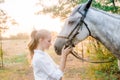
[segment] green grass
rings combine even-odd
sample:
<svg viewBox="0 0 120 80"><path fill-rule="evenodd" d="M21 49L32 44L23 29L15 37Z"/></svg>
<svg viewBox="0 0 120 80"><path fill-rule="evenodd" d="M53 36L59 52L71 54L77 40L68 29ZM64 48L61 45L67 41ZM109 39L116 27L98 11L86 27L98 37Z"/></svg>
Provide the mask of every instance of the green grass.
<svg viewBox="0 0 120 80"><path fill-rule="evenodd" d="M27 59L26 55L24 54L20 54L22 55L17 55L7 58L4 59L4 63L9 63L7 64L12 63L24 63L22 62L26 63Z"/></svg>
<svg viewBox="0 0 120 80"><path fill-rule="evenodd" d="M18 55L7 58L4 59L4 67L0 69L0 80L33 80L33 78L29 79L30 76L28 76L30 72L31 73L32 72L27 61L27 59L26 54L20 54L22 55Z"/></svg>

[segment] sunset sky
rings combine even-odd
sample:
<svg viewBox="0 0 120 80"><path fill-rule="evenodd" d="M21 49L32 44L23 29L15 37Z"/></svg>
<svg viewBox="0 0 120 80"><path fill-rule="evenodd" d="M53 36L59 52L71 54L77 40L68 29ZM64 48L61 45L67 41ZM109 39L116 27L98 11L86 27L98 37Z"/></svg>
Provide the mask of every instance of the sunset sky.
<svg viewBox="0 0 120 80"><path fill-rule="evenodd" d="M42 11L43 7L38 6L34 5L39 1L37 0L5 0L5 3L0 4L0 8L6 11L10 17L11 16L14 19L20 24L15 26L8 25L10 26L9 29L10 30L7 30L4 34L4 36L14 35L20 32L24 32L29 33L32 31L33 27L37 29L47 29L51 31L55 31L59 32L61 29L62 24L63 26L63 22L61 22L59 18L54 18L54 19L49 15L34 15L34 12L41 9ZM43 3L48 6L55 5L57 4L57 0L43 0Z"/></svg>

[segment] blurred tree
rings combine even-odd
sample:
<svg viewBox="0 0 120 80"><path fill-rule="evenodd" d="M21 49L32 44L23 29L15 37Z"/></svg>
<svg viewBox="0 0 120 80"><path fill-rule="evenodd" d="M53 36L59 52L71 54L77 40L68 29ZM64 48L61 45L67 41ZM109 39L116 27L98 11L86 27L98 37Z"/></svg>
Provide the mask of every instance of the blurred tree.
<svg viewBox="0 0 120 80"><path fill-rule="evenodd" d="M8 29L8 27L10 24L14 25L18 25L18 24L15 20L8 16L6 12L1 9L0 10L0 53L1 63L1 67L3 67L3 57L2 44L2 36L1 36L3 32L5 32L6 29Z"/></svg>
<svg viewBox="0 0 120 80"><path fill-rule="evenodd" d="M0 3L4 3L4 0L0 0Z"/></svg>
<svg viewBox="0 0 120 80"><path fill-rule="evenodd" d="M43 14L51 14L51 12L53 17L57 17L59 16L62 18L60 19L65 19L70 13L73 8L77 5L81 3L84 3L88 1L89 0L58 0L58 4L57 5L49 6L50 7L45 6L43 2L42 1L44 0L40 0L37 4L37 5L41 5L43 8L43 9L38 11L35 13L36 15ZM109 11L118 13L118 9L119 7L114 4L119 2L117 1L120 1L120 0L93 0L92 6L106 11Z"/></svg>
<svg viewBox="0 0 120 80"><path fill-rule="evenodd" d="M4 28L8 28L10 24L14 26L15 25L19 25L16 21L16 20L12 18L9 16L8 16L7 12L3 11L5 10L0 9L0 27Z"/></svg>

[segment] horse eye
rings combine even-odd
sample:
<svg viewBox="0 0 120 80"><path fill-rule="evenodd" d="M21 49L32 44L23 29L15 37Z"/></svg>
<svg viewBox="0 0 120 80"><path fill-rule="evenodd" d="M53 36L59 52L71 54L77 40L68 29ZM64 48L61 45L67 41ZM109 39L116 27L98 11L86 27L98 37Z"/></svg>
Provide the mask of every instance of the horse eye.
<svg viewBox="0 0 120 80"><path fill-rule="evenodd" d="M68 24L71 25L75 22L73 21L69 21Z"/></svg>

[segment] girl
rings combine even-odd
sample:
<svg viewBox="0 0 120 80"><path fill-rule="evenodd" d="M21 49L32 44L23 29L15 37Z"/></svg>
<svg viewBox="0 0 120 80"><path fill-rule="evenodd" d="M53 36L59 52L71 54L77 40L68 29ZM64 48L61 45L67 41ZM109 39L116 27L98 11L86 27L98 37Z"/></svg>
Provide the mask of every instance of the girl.
<svg viewBox="0 0 120 80"><path fill-rule="evenodd" d="M38 31L34 30L31 34L31 40L28 45L29 49L30 53L31 51L32 64L34 75L35 80L62 80L62 78L66 62L67 55L69 54L72 49L73 48L68 48L64 49L63 47L62 52L61 58L60 67L57 66L52 59L45 51L45 50L49 49L49 48L51 44L51 33L48 31L43 29Z"/></svg>

